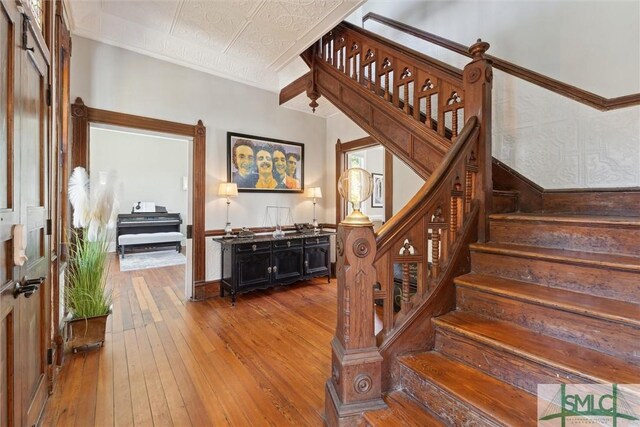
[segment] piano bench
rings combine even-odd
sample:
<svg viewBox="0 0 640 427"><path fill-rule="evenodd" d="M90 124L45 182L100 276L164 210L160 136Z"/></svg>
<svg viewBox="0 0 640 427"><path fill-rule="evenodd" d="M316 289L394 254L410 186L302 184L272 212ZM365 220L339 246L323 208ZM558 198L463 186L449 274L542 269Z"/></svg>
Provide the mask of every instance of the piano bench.
<svg viewBox="0 0 640 427"><path fill-rule="evenodd" d="M124 258L125 246L145 247L160 246L171 244L175 245L177 251L180 252L181 248L181 243L184 237L182 233L178 232L159 232L155 233L123 234L118 237L118 244L121 256Z"/></svg>

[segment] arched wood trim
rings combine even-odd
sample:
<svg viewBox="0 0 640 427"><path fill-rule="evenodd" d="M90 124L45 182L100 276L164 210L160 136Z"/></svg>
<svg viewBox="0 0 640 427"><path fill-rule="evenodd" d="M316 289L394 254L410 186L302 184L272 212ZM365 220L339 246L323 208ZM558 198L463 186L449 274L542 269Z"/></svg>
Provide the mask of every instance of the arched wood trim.
<svg viewBox="0 0 640 427"><path fill-rule="evenodd" d="M200 119L196 125L191 125L139 116L87 107L81 98L77 98L72 107L73 138L72 149L71 169L80 166L85 167L88 171L89 155L89 127L91 123L97 123L134 128L144 130L160 132L193 138L192 171L193 192L192 221L193 273L194 295L196 287L205 283L205 217L204 208L205 204L206 134L206 128ZM65 193L64 203L68 203L68 197Z"/></svg>
<svg viewBox="0 0 640 427"><path fill-rule="evenodd" d="M374 147L382 144L370 136L342 143L338 138L336 145L336 166L335 185L337 190L337 185L340 175L346 168L346 160L348 152ZM385 149L384 161L385 207L385 222L393 215L393 155L389 150ZM345 215L347 207L345 202L336 190L336 226L341 222Z"/></svg>

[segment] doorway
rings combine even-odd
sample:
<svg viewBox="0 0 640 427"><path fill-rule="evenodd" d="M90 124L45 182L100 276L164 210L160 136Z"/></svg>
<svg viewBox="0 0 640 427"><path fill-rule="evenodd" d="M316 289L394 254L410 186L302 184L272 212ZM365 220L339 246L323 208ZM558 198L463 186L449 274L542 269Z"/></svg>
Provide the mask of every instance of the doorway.
<svg viewBox="0 0 640 427"><path fill-rule="evenodd" d="M117 198L118 223L108 248L112 252L118 252L117 234L134 232L150 234L169 231L186 236L187 228L191 215L188 177L191 176L189 156L193 139L184 137L96 123L90 125L89 169L93 172L91 176L91 188L98 188L100 184L113 185ZM151 244L144 252L128 249L125 257L117 257L119 270L126 271L184 264L186 255L186 271L191 271L192 254L186 250L186 239L181 238L178 252L175 243L162 242ZM185 284L190 283L192 279L185 277Z"/></svg>
<svg viewBox="0 0 640 427"><path fill-rule="evenodd" d="M374 194L370 200L362 203L362 211L370 217L376 229L393 216L393 155L371 136L343 143L339 139L336 144L336 184L342 172L350 168L359 167L368 171L378 180L378 197ZM350 212L351 207L345 202L338 192L336 192L336 224L340 223Z"/></svg>
<svg viewBox="0 0 640 427"><path fill-rule="evenodd" d="M186 253L191 255L192 262L186 267L185 294L186 299L193 299L197 292L197 286L203 286L205 282L204 202L205 192L205 152L206 130L201 120L195 125L189 125L122 113L96 109L87 107L79 97L72 106L73 139L72 152L72 167L81 166L92 172L89 168L90 160L90 144L89 140L91 126L99 125L120 129L132 130L185 140L190 140L188 157L190 173L187 177L187 191L188 203L186 223ZM155 153L150 153L146 158L154 158Z"/></svg>

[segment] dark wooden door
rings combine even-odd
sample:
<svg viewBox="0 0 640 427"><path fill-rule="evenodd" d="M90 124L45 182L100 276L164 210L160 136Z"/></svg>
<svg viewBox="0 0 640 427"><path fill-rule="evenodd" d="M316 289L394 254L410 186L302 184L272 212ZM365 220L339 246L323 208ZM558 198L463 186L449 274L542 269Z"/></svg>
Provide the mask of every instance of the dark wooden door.
<svg viewBox="0 0 640 427"><path fill-rule="evenodd" d="M271 281L271 253L269 252L255 252L242 254L238 254L236 258L237 278L237 285L238 289L267 286Z"/></svg>
<svg viewBox="0 0 640 427"><path fill-rule="evenodd" d="M292 282L302 278L302 264L303 252L301 244L300 246L296 248L273 250L273 282Z"/></svg>
<svg viewBox="0 0 640 427"><path fill-rule="evenodd" d="M34 31L24 15L19 14L13 2L0 1L0 41L1 45L0 60L0 130L0 162L7 165L0 180L0 293L0 360L1 378L0 426L30 426L36 423L46 400L47 392L46 374L51 294L50 296L48 275L50 261L50 249L46 228L49 189L48 174L48 118L47 95L49 66L47 61L48 53L41 43L37 43ZM19 223L26 227L26 260L22 266L14 264L14 230ZM16 286L28 279L45 278L38 291L31 294L15 294Z"/></svg>
<svg viewBox="0 0 640 427"><path fill-rule="evenodd" d="M329 243L305 247L304 274L307 275L313 275L315 276L329 274L330 264L329 258L330 256Z"/></svg>

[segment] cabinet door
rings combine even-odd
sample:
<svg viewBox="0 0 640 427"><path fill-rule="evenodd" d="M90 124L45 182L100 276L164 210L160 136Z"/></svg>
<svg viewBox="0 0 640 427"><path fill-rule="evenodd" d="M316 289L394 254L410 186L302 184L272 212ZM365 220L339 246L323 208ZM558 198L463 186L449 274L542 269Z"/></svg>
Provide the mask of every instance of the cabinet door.
<svg viewBox="0 0 640 427"><path fill-rule="evenodd" d="M329 244L323 245L309 246L305 247L304 274L306 276L320 276L329 274Z"/></svg>
<svg viewBox="0 0 640 427"><path fill-rule="evenodd" d="M290 282L300 279L302 276L303 251L301 246L297 248L294 248L279 250L273 252L273 278L274 282Z"/></svg>
<svg viewBox="0 0 640 427"><path fill-rule="evenodd" d="M270 252L254 253L238 254L236 258L237 278L237 286L239 289L265 286L269 285L271 276L271 256Z"/></svg>

